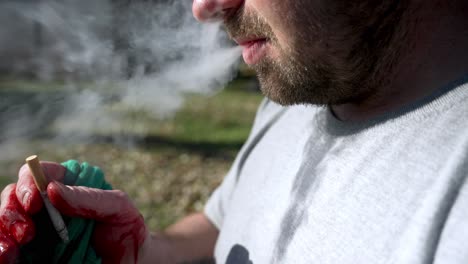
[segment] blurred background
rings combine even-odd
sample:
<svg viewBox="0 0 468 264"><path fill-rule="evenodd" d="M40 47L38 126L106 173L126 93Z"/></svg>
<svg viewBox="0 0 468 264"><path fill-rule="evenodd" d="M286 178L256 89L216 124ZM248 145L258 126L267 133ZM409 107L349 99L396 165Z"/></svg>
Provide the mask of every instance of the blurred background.
<svg viewBox="0 0 468 264"><path fill-rule="evenodd" d="M27 156L37 154L41 159L61 162L70 159L85 161L102 168L113 187L129 193L153 230L163 228L185 214L202 209L211 192L221 181L249 133L256 109L262 97L253 73L240 62L240 50L229 41L220 24L200 25L191 16L191 1L150 0L2 0L0 4L0 188L16 180L17 172Z"/></svg>

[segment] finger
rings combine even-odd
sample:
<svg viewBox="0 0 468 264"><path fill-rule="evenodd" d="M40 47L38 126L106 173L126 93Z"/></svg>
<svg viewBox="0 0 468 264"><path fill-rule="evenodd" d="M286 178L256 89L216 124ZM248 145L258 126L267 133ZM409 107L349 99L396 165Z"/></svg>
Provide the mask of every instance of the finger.
<svg viewBox="0 0 468 264"><path fill-rule="evenodd" d="M25 164L20 169L18 177L19 177L16 189L16 194L18 198L25 211L29 214L35 214L41 209L43 204L41 196L35 184L31 173L28 166ZM49 162L41 162L41 166L46 177L48 181L63 181L64 176L65 174L66 168L61 165L57 163Z"/></svg>
<svg viewBox="0 0 468 264"><path fill-rule="evenodd" d="M31 241L35 234L35 229L34 224L30 217L27 215L17 199L15 191L15 184L9 184L2 192L0 198L1 198L0 211L0 225L2 230L4 234L10 235L19 245L23 245Z"/></svg>
<svg viewBox="0 0 468 264"><path fill-rule="evenodd" d="M136 218L141 217L138 211L128 198L128 197L124 192L117 190L104 190L79 186L67 186L57 182L51 182L48 186L47 192L50 200L55 207L63 214L73 217L91 218L100 221L111 223L125 223L133 221Z"/></svg>
<svg viewBox="0 0 468 264"><path fill-rule="evenodd" d="M19 254L19 249L14 240L7 235L1 232L0 233L0 263L12 264L15 263L18 258Z"/></svg>

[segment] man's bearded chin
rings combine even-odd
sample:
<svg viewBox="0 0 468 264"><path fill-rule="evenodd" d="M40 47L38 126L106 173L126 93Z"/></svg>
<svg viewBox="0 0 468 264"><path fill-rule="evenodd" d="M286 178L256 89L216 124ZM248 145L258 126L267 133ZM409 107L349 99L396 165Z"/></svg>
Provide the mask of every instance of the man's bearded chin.
<svg viewBox="0 0 468 264"><path fill-rule="evenodd" d="M280 58L271 58L267 56L262 59L256 64L250 66L257 74L260 84L260 88L264 95L270 99L282 105L289 105L306 103L309 104L326 104L337 103L337 95L330 86L334 83L331 79L332 74L332 70L317 64L312 61L308 64L303 64L290 55L282 53Z"/></svg>
<svg viewBox="0 0 468 264"><path fill-rule="evenodd" d="M231 38L247 36L261 36L267 38L271 47L277 50L280 54L279 58L271 58L267 56L258 63L252 67L257 73L260 83L262 92L272 100L283 105L288 105L304 103L321 104L326 104L330 102L324 88L331 84L328 80L329 75L329 70L309 60L304 63L295 58L299 58L305 54L296 54L294 50L302 50L309 45L306 44L296 48L298 49L285 50L280 46L270 26L260 17L241 8L227 20L225 22L225 26Z"/></svg>
<svg viewBox="0 0 468 264"><path fill-rule="evenodd" d="M278 59L272 59L268 57L263 58L258 64L251 66L257 73L262 92L270 99L282 105L307 104L321 105L340 104L350 100L349 96L350 92L347 84L340 83L333 75L334 70L329 66L322 65L318 63L311 58L306 58L306 62L298 60L296 55L287 54L283 51Z"/></svg>
<svg viewBox="0 0 468 264"><path fill-rule="evenodd" d="M256 14L240 9L229 19L225 21L226 28L231 37L256 36L264 37L269 41L270 49L274 49L277 56L270 57L271 52L267 52L266 56L257 64L251 67L257 72L263 93L272 100L283 105L303 104L334 105L349 103L359 103L376 93L376 87L381 87L390 80L394 65L398 59L405 34L403 30L396 30L406 5L391 2L385 10L371 16L380 18L389 9L383 28L378 19L369 19L363 22L359 27L349 26L349 22L344 18L335 27L342 28L340 32L336 32L335 39L344 39L345 41L335 41L327 42L328 38L326 33L315 35L328 44L317 47L310 44L317 42L308 25L296 22L296 28L290 32L304 37L293 39L287 48L280 45L268 23ZM362 36L369 32L374 32L371 39Z"/></svg>
<svg viewBox="0 0 468 264"><path fill-rule="evenodd" d="M275 57L270 57L271 52L267 52L266 56L257 64L251 67L257 72L262 92L272 100L282 105L305 104L332 105L351 103L360 103L372 96L377 96L377 90L391 83L393 70L400 57L408 35L405 28L400 27L402 18L408 6L408 1L388 1L382 8L380 3L369 2L365 5L349 11L349 6L344 4L340 8L337 13L350 14L329 20L336 21L322 32L315 33L310 31L313 27L298 20L292 23L297 26L291 28L290 34L303 37L297 37L291 40L289 48L279 44L269 24L259 16L241 8L235 14L225 21L226 28L231 37L259 36L267 39L271 49L274 49ZM310 8L305 7L297 10L297 19L307 16ZM327 30L331 28L339 28L332 37ZM330 13L318 14L317 17L332 17ZM359 18L361 14L369 14L361 19L349 21L349 19ZM357 25L350 22L360 21ZM324 43L321 45L312 45L315 43ZM307 2L302 0L303 6ZM319 25L320 21L314 22ZM378 9L373 8L378 5Z"/></svg>
<svg viewBox="0 0 468 264"><path fill-rule="evenodd" d="M267 55L258 63L251 66L257 73L262 92L270 99L282 105L307 104L323 105L344 103L348 101L350 96L358 95L345 80L336 74L338 71L334 66L311 55L314 52L308 52L307 49L310 43L296 43L295 47L286 49L280 46L269 25L261 19L252 14L246 13L241 10L224 23L231 38L254 35L267 37L272 48L276 50L279 56L272 58Z"/></svg>

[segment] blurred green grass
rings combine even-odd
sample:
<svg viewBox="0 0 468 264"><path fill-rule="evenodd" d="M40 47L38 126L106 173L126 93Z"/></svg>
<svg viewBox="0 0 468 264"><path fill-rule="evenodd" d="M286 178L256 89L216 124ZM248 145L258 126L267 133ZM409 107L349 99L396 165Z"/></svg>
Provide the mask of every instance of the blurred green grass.
<svg viewBox="0 0 468 264"><path fill-rule="evenodd" d="M210 96L190 95L181 109L171 118L159 119L142 112L126 112L129 122L129 131L136 122L146 128L145 135L129 147L122 145L117 145L105 140L93 142L59 142L40 137L26 142L16 142L14 147L18 149L28 149L41 157L42 160L64 161L70 159L86 161L103 169L109 182L117 189L121 189L128 193L140 210L151 229L160 229L165 227L190 212L202 210L204 204L214 188L218 185L229 168L237 152L248 135L258 105L262 97L260 93L250 91L246 86L250 85L248 80L239 80L231 83L222 91ZM17 171L23 162L23 158L0 161L0 183L2 187L15 179ZM33 85L27 84L26 89L32 89Z"/></svg>
<svg viewBox="0 0 468 264"><path fill-rule="evenodd" d="M228 142L235 143L243 142L250 131L254 114L262 97L260 93L247 90L243 87L247 84L245 80L240 80L233 82L220 92L210 96L192 95L188 95L184 105L172 118L159 119L146 112L136 111L127 111L126 115L129 120L129 125L135 121L145 123L145 134L165 138L169 138L173 141L187 142L228 143Z"/></svg>

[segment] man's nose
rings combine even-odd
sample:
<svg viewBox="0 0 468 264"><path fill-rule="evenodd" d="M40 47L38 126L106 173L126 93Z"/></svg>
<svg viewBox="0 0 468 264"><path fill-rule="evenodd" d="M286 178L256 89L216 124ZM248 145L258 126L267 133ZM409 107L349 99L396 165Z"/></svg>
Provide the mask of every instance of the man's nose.
<svg viewBox="0 0 468 264"><path fill-rule="evenodd" d="M243 4L244 0L194 0L192 8L193 14L196 19L200 21L214 20L223 18L224 13L229 10L239 8Z"/></svg>

